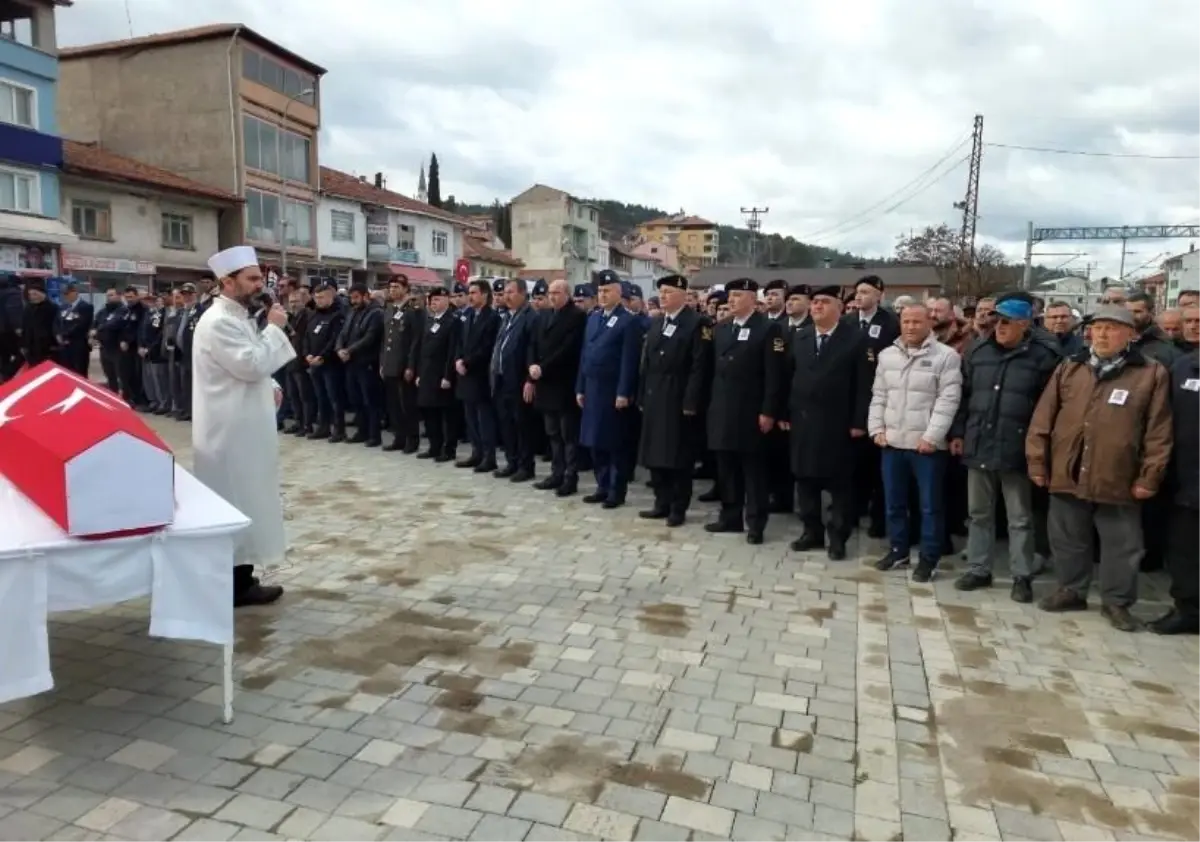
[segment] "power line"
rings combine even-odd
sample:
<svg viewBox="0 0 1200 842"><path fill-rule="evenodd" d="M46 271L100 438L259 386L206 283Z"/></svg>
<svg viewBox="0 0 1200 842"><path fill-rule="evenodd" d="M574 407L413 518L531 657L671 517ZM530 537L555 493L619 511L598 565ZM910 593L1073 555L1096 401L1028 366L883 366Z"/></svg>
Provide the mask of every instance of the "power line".
<svg viewBox="0 0 1200 842"><path fill-rule="evenodd" d="M985 146L1012 150L1063 155L1070 155L1090 157L1140 159L1155 160L1195 160L1200 159L1199 155L1162 155L1063 149L988 142Z"/></svg>
<svg viewBox="0 0 1200 842"><path fill-rule="evenodd" d="M973 133L967 132L962 136L933 164L907 183L875 203L855 213L832 225L814 231L797 239L801 242L814 242L814 238L833 234L838 229L861 218L887 203L922 181L939 168L971 139Z"/></svg>

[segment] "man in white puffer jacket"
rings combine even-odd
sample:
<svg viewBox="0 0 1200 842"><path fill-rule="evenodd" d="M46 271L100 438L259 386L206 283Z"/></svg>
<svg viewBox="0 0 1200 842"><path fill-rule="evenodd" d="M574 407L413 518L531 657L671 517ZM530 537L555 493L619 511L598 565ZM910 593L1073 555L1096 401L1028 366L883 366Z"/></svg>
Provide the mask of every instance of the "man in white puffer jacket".
<svg viewBox="0 0 1200 842"><path fill-rule="evenodd" d="M930 311L923 304L912 304L901 310L901 336L879 355L868 418L868 432L883 451L882 468L890 551L876 563L876 568L885 571L909 564L909 489L914 478L919 492L921 515L920 555L912 580L926 583L932 576L940 557L944 534L943 479L947 456L947 435L960 402L962 381L961 360L957 352L935 339Z"/></svg>

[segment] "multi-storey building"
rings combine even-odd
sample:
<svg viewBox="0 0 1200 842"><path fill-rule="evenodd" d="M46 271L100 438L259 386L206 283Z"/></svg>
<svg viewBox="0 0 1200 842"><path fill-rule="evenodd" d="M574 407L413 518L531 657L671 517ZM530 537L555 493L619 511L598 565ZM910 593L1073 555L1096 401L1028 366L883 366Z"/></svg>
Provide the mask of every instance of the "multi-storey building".
<svg viewBox="0 0 1200 842"><path fill-rule="evenodd" d="M386 189L381 174L376 174L374 181L322 166L320 215L329 217L331 232L335 223L340 228L347 223L348 204L357 206L361 221L361 239L356 228L353 240L343 239L344 252L339 251L337 256L345 256L353 246L356 259L362 260L363 271L353 273L354 279L373 284L385 283L390 274L404 273L414 284L439 285L453 280L457 262L463 257L465 229L474 228L466 219L437 207Z"/></svg>
<svg viewBox="0 0 1200 842"><path fill-rule="evenodd" d="M55 21L56 8L71 5L67 0L8 0L0 3L0 272L36 277L56 276L61 270L61 246L77 239L59 219L60 192L59 173L63 160L63 147L57 120L57 89L59 68Z"/></svg>
<svg viewBox="0 0 1200 842"><path fill-rule="evenodd" d="M266 264L295 271L317 266L318 133L320 125L320 79L325 70L243 25L222 24L60 50L59 119L64 135L223 190L244 199L240 212L221 219L221 247L245 242L258 248Z"/></svg>
<svg viewBox="0 0 1200 842"><path fill-rule="evenodd" d="M565 278L573 285L588 282L592 272L598 268L601 243L598 208L555 188L537 184L512 199L511 206L512 236L512 253L528 267L522 274L543 276L548 280L558 277Z"/></svg>
<svg viewBox="0 0 1200 842"><path fill-rule="evenodd" d="M1166 273L1165 294L1165 302L1167 306L1173 306L1180 292L1184 290L1193 290L1200 289L1200 254L1193 243L1191 247L1187 252L1171 257L1162 264L1162 271Z"/></svg>
<svg viewBox="0 0 1200 842"><path fill-rule="evenodd" d="M639 237L645 242L661 243L676 249L680 266L684 271L693 272L705 267L715 266L719 252L719 235L717 225L706 219L682 213L649 221L638 226Z"/></svg>

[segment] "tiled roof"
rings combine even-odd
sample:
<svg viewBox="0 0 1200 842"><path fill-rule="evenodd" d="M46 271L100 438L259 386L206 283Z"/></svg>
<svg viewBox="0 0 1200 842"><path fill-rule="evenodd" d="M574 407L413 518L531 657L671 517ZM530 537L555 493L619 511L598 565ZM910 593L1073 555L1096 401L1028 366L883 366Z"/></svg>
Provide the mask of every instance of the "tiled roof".
<svg viewBox="0 0 1200 842"><path fill-rule="evenodd" d="M64 172L106 180L135 184L230 203L236 203L242 201L236 195L192 180L169 171L129 158L114 153L95 145L63 139Z"/></svg>
<svg viewBox="0 0 1200 842"><path fill-rule="evenodd" d="M566 269L523 269L518 273L518 277L523 280L527 279L532 280L540 279L549 283L558 280L566 280Z"/></svg>
<svg viewBox="0 0 1200 842"><path fill-rule="evenodd" d="M463 238L464 256L468 258L496 264L517 267L525 266L523 262L515 257L508 251L494 249L478 238L469 235Z"/></svg>
<svg viewBox="0 0 1200 842"><path fill-rule="evenodd" d="M388 190L375 187L370 181L365 181L349 173L322 166L320 170L320 191L331 196L358 201L367 204L391 208L437 219L456 225L473 229L477 227L468 219L437 207Z"/></svg>
<svg viewBox="0 0 1200 842"><path fill-rule="evenodd" d="M58 47L58 59L63 60L90 57L130 50L172 46L180 44L218 38L231 37L236 34L260 47L285 59L309 72L319 76L327 72L324 68L296 54L243 25L233 23L213 24L120 40L69 47Z"/></svg>
<svg viewBox="0 0 1200 842"><path fill-rule="evenodd" d="M693 227L716 227L715 223L700 217L692 215L677 215L651 220L642 224L644 227L676 226Z"/></svg>

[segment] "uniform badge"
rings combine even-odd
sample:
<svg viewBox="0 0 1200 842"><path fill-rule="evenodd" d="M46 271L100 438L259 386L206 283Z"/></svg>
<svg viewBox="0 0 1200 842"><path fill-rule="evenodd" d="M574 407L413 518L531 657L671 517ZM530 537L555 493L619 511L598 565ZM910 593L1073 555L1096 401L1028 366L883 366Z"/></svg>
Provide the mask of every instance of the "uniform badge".
<svg viewBox="0 0 1200 842"><path fill-rule="evenodd" d="M783 353L785 349L785 342L783 338L774 338L772 345L772 349L774 353Z"/></svg>
<svg viewBox="0 0 1200 842"><path fill-rule="evenodd" d="M711 341L712 337L712 328L708 326L702 326L701 331L701 337L702 341Z"/></svg>
<svg viewBox="0 0 1200 842"><path fill-rule="evenodd" d="M874 363L876 362L876 357L874 349L867 349L867 358L869 362Z"/></svg>

